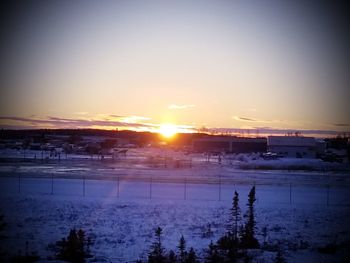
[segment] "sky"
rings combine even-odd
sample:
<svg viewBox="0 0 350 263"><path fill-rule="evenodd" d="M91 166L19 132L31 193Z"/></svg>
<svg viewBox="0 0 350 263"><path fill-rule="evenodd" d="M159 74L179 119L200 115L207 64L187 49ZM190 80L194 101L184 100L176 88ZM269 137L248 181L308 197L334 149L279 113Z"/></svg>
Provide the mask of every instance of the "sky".
<svg viewBox="0 0 350 263"><path fill-rule="evenodd" d="M349 58L348 54L349 38L347 26L348 9L340 5L315 1L215 1L173 1L169 0L149 1L10 1L2 6L0 55L1 92L0 101L0 128L94 128L148 130L152 131L167 122L176 125L183 131L194 131L207 129L233 131L249 130L274 131L294 130L336 133L350 131L350 116L348 108Z"/></svg>

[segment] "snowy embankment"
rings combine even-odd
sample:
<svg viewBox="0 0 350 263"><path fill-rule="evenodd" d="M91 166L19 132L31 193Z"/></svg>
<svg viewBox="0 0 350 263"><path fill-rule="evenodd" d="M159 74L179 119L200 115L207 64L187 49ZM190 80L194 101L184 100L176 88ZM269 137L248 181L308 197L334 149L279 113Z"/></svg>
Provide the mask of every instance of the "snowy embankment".
<svg viewBox="0 0 350 263"><path fill-rule="evenodd" d="M56 165L59 164L79 165L84 166L88 164L92 164L97 165L102 162L111 168L128 168L132 167L136 169L161 168L188 168L201 167L209 165L217 165L238 170L276 170L321 171L339 171L350 172L350 164L346 158L343 159L343 163L331 162L325 162L319 159L313 158L280 158L273 160L266 160L257 153L226 154L221 156L196 153L187 153L165 148L138 148L127 150L126 155L113 156L109 155L102 157L98 155L90 156L91 155L71 154L51 155L49 151L22 150L4 149L0 149L0 158L1 162L16 163L20 162L24 163Z"/></svg>

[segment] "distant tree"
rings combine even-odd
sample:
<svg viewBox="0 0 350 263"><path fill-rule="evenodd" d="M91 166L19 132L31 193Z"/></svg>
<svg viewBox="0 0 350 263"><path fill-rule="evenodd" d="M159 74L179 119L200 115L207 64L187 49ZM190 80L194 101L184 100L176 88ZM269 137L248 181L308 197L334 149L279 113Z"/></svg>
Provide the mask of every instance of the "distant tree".
<svg viewBox="0 0 350 263"><path fill-rule="evenodd" d="M73 135L70 135L67 141L69 144L77 144L81 142L82 141L82 137L80 135L76 134L71 134Z"/></svg>
<svg viewBox="0 0 350 263"><path fill-rule="evenodd" d="M31 141L31 139L29 138L25 138L22 143L22 148L24 149L28 149L30 145Z"/></svg>
<svg viewBox="0 0 350 263"><path fill-rule="evenodd" d="M206 252L205 262L208 263L219 263L224 262L224 260L222 256L219 251L217 246L213 244L212 240Z"/></svg>
<svg viewBox="0 0 350 263"><path fill-rule="evenodd" d="M152 245L151 247L152 249L148 256L148 262L151 263L161 263L166 262L166 258L164 254L164 249L162 246L161 240L162 230L160 227L157 227L157 229L155 231L156 240Z"/></svg>
<svg viewBox="0 0 350 263"><path fill-rule="evenodd" d="M5 238L5 235L4 237L3 232L7 224L5 223L4 218L5 218L4 215L0 215L0 240ZM4 254L4 252L1 246L0 247L0 262Z"/></svg>
<svg viewBox="0 0 350 263"><path fill-rule="evenodd" d="M241 244L243 248L259 248L259 243L255 236L256 223L255 218L254 208L254 204L256 200L255 195L255 186L253 186L250 191L248 195L248 202L247 207L248 205L248 210L246 216L247 217L247 221L243 229L243 231L241 231Z"/></svg>
<svg viewBox="0 0 350 263"><path fill-rule="evenodd" d="M34 252L33 252L30 254L29 255L27 251L25 254L26 255L21 255L21 251L19 251L17 255L10 258L10 263L34 263L40 260L40 257ZM28 243L27 241L26 243Z"/></svg>
<svg viewBox="0 0 350 263"><path fill-rule="evenodd" d="M88 253L87 248L87 243L84 231L80 229L79 231L74 230L76 229L71 229L69 234L67 238L64 238L60 241L56 242L55 251L56 249L56 255L57 259L63 260L74 263L81 263L85 262L85 258L92 256Z"/></svg>
<svg viewBox="0 0 350 263"><path fill-rule="evenodd" d="M232 220L231 229L230 233L231 231L234 240L237 240L238 238L238 223L240 220L240 214L239 199L239 195L235 190L234 194L232 206L231 211Z"/></svg>
<svg viewBox="0 0 350 263"><path fill-rule="evenodd" d="M48 138L46 137L45 133L42 133L39 138L40 139L38 139L40 143L44 144L48 142Z"/></svg>
<svg viewBox="0 0 350 263"><path fill-rule="evenodd" d="M85 149L85 150L88 154L92 156L100 153L100 149L99 146L92 144L88 145Z"/></svg>
<svg viewBox="0 0 350 263"><path fill-rule="evenodd" d="M281 249L278 249L274 262L275 263L285 263L286 261L284 257Z"/></svg>
<svg viewBox="0 0 350 263"><path fill-rule="evenodd" d="M235 262L239 257L238 249L239 247L239 240L234 238L232 234L228 233L223 236L217 241L217 245L219 253L225 260L225 262Z"/></svg>
<svg viewBox="0 0 350 263"><path fill-rule="evenodd" d="M197 256L193 248L194 247L191 247L188 253L185 263L194 263L198 262L197 260Z"/></svg>
<svg viewBox="0 0 350 263"><path fill-rule="evenodd" d="M114 147L117 143L117 140L115 139L106 139L100 143L102 149L110 149Z"/></svg>
<svg viewBox="0 0 350 263"><path fill-rule="evenodd" d="M263 244L263 246L266 246L267 244L267 240L266 242L267 238L267 226L264 226L262 229L262 235L264 239Z"/></svg>
<svg viewBox="0 0 350 263"><path fill-rule="evenodd" d="M225 261L231 262L235 262L239 256L238 250L240 246L240 241L238 237L238 230L240 218L239 195L235 190L233 198L232 207L230 210L230 219L228 225L228 229L227 233L218 239L217 244L220 254L224 257Z"/></svg>
<svg viewBox="0 0 350 263"><path fill-rule="evenodd" d="M186 254L186 242L183 236L184 235L182 235L179 241L179 244L177 248L178 248L179 252L179 260L181 263L185 262L187 252Z"/></svg>
<svg viewBox="0 0 350 263"><path fill-rule="evenodd" d="M6 224L4 220L5 216L4 215L0 215L0 232L2 232L5 228L7 224Z"/></svg>
<svg viewBox="0 0 350 263"><path fill-rule="evenodd" d="M172 250L170 250L168 254L168 258L167 263L176 263L176 259L177 259L175 252Z"/></svg>

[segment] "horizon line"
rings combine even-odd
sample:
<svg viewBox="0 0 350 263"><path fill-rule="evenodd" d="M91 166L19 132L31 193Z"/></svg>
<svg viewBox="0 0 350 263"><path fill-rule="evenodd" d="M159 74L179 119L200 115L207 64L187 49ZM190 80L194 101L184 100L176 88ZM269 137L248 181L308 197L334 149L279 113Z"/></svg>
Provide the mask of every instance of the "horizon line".
<svg viewBox="0 0 350 263"><path fill-rule="evenodd" d="M195 131L189 132L179 132L176 134L204 134L212 136L230 136L250 138L255 138L273 136L296 136L305 137L310 136L320 138L333 138L336 136L350 137L350 132L343 132L328 130L297 129L289 129L257 128L253 129L231 128L206 128L205 131L200 129L195 129ZM148 133L159 134L159 131L142 130L132 129L124 127L120 129L120 128L111 129L86 127L85 128L79 127L62 128L26 127L0 127L1 131L69 131L67 130L76 131L82 130L97 131L120 132L126 131L124 132Z"/></svg>

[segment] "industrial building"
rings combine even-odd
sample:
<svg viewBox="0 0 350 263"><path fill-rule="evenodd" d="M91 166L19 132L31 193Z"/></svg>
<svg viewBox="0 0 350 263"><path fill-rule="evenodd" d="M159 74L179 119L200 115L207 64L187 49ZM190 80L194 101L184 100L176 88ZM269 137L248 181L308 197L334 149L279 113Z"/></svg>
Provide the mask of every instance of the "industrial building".
<svg viewBox="0 0 350 263"><path fill-rule="evenodd" d="M215 152L236 153L262 152L266 152L267 148L267 142L266 138L249 138L229 136L210 136L202 138L193 140L192 146L194 151L199 152L210 152L217 151Z"/></svg>
<svg viewBox="0 0 350 263"><path fill-rule="evenodd" d="M315 158L319 148L316 141L314 137L292 136L268 136L267 140L268 150L270 152L276 153L280 156L286 157L303 158Z"/></svg>

